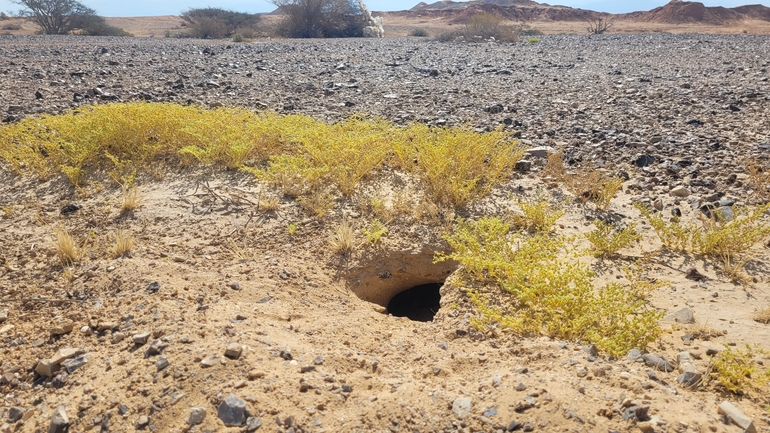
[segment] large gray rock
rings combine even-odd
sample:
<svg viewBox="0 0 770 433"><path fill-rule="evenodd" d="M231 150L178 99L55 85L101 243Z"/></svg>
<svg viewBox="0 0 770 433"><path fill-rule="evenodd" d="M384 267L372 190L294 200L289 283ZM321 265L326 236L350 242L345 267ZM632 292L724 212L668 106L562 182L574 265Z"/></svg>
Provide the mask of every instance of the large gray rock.
<svg viewBox="0 0 770 433"><path fill-rule="evenodd" d="M644 354L642 357L645 363L649 366L661 371L670 372L674 371L674 367L666 360L656 355L652 354Z"/></svg>
<svg viewBox="0 0 770 433"><path fill-rule="evenodd" d="M242 426L246 419L246 406L245 401L232 394L224 399L218 408L217 417L227 426Z"/></svg>
<svg viewBox="0 0 770 433"><path fill-rule="evenodd" d="M747 433L757 433L757 429L752 420L741 412L738 408L728 401L724 401L719 406L718 413L727 416L731 421L742 429Z"/></svg>
<svg viewBox="0 0 770 433"><path fill-rule="evenodd" d="M51 421L48 429L48 433L64 433L68 431L70 424L69 419L67 415L65 406L59 406L54 412L51 418Z"/></svg>
<svg viewBox="0 0 770 433"><path fill-rule="evenodd" d="M471 405L472 403L470 398L463 397L459 397L454 400L452 407L453 412L457 418L464 418L470 414L471 410Z"/></svg>

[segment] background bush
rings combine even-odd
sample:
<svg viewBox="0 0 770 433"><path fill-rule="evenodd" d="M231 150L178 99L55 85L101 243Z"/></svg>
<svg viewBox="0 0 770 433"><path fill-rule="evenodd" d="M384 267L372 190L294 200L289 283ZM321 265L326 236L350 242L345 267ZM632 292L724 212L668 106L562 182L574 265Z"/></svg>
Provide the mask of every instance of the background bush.
<svg viewBox="0 0 770 433"><path fill-rule="evenodd" d="M443 34L436 38L440 41L451 41L456 40L461 37L467 41L484 41L493 38L497 41L504 42L518 42L521 32L521 28L509 25L503 24L503 18L499 16L489 13L482 13L471 16L466 23L464 29Z"/></svg>
<svg viewBox="0 0 770 433"><path fill-rule="evenodd" d="M273 0L274 4L286 15L278 30L279 34L293 38L326 38L349 37L363 37L363 29L366 25L363 12L357 2L353 0Z"/></svg>
<svg viewBox="0 0 770 433"><path fill-rule="evenodd" d="M260 15L232 11L213 7L192 9L181 13L180 17L188 24L189 28L187 36L196 38L213 39L217 39L230 38L237 34L241 34L244 38L250 38L256 36L256 30L260 20Z"/></svg>

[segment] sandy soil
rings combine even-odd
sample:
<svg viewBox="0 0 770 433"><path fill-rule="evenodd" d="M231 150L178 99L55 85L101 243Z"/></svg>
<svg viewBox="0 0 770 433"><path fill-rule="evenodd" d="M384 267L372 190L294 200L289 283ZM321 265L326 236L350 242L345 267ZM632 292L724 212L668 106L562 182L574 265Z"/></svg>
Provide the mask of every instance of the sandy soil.
<svg viewBox="0 0 770 433"><path fill-rule="evenodd" d="M98 172L82 190L73 189L63 177L46 180L16 176L5 167L0 168L0 311L8 311L0 326L0 432L46 432L60 406L68 414L70 432L151 430L161 432L246 431L248 424L226 427L217 412L231 393L247 405L251 426L261 423L260 431L301 432L498 432L502 431L575 432L744 432L717 410L729 400L762 431L770 430L766 399L759 395L738 396L722 392L713 382L693 391L678 383L678 358L690 357L700 373L708 374L710 354L751 343L770 350L770 326L753 321L753 313L770 305L770 249L756 245L745 285L729 282L712 262L684 255L659 254L646 265L647 277L672 283L652 294L651 307L667 314L690 308L695 324L664 321L665 335L646 349L670 361L672 371L660 371L633 357L609 358L577 342L518 336L497 328L479 332L468 322L476 314L453 270L432 264L433 252L447 249L440 236L456 215L449 213L430 219L417 200L409 207L418 213L388 223L389 232L377 246L366 246L362 230L373 218L364 204L377 192L398 190L400 174L385 171L365 180L350 200L338 199L330 215L319 221L309 216L296 202L245 173L204 167L165 167L138 178L142 206L129 215L120 215L121 189ZM261 43L228 49L212 43L213 55L179 41L145 41L145 45L125 46L124 41L78 38L68 48L66 38L17 38L2 47L14 60L3 74L14 115L31 116L38 70L17 58L37 49L61 60L44 82L55 83L44 104L71 103L73 92L95 87L106 64L114 70L108 90L127 93L135 85L144 93L163 93L176 82L141 56L168 51L188 83L178 97L245 105L256 93L278 107L287 105L282 93L297 95L295 112L345 117L349 99L381 115L421 109L439 117L435 107L460 106L454 122L476 120L499 126L511 115L527 123L521 143L555 145L582 158L576 169L627 170L630 178L609 208L611 217L638 222L644 242L621 253L631 260L661 245L630 202L638 198L659 199L667 217L679 208L685 221L696 221L700 211L668 191L676 182L705 193L710 188L697 183L712 175L718 188L747 201L748 188L721 180L737 170L744 156L765 157L767 82L756 54L767 48L759 37L662 38L660 45L684 52L668 63L642 60L656 67L628 63L618 75L615 59L629 57L624 49L647 49L644 55L668 56L631 38L612 36L596 39L553 36L540 45L422 45L413 62L441 68L439 79L408 64L388 66L395 54L407 56L412 39L366 42L383 57L347 57L360 42ZM503 215L540 191L565 208L558 232L579 235L590 229L596 210L576 204L565 191L542 176L543 159L533 157L530 172L515 172L486 198L461 211L461 216ZM432 322L419 322L387 314L387 301L400 290L428 282L442 283L440 309ZM332 83L347 83L353 77L365 89L386 81L404 95L400 100L374 92L339 96L296 85L311 64L322 64ZM230 72L233 94L189 83L204 82L251 48L266 52L267 62L255 61L253 77ZM86 251L81 262L64 267L54 254L55 228L66 227ZM343 216L353 222L358 247L349 259L331 253L329 234ZM483 89L500 94L513 85L523 93L515 99L520 112L489 110L492 101ZM601 282L618 281L627 260L603 261L587 258ZM136 242L129 255L114 259L108 251L118 229L130 230ZM477 56L479 66L463 69L436 61L437 46L465 61ZM422 97L452 87L472 90L453 99L424 103ZM703 176L673 176L672 160L702 166ZM734 61L717 66L694 51L701 44ZM643 151L657 155L654 167L633 167L631 155ZM570 43L584 51L569 69L566 61L537 50L571 56ZM718 92L750 82L754 91L740 90L744 103ZM512 47L522 63L507 75L495 72L508 64ZM677 61L710 73L680 76ZM278 197L279 208L267 212L257 204L266 197ZM582 90L602 99L581 108ZM207 412L200 424L189 425L191 411ZM698 282L686 277L692 267L707 278ZM64 216L61 209L72 202L83 208ZM760 353L755 359L767 366L770 358ZM648 114L665 108L670 117ZM703 130L686 122L700 118ZM541 107L539 94L552 95ZM609 129L622 123L625 133ZM574 92L575 102L561 100Z"/></svg>

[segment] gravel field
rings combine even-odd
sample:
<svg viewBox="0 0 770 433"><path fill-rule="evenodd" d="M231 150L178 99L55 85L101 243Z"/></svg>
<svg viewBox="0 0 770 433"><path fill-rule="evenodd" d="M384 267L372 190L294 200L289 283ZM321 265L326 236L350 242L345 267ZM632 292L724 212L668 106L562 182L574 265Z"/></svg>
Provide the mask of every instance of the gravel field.
<svg viewBox="0 0 770 433"><path fill-rule="evenodd" d="M330 121L359 112L382 116L397 122L419 121L439 125L470 124L489 129L502 125L519 130L525 143L563 148L576 160L591 159L600 165L645 152L670 157L693 158L694 167L735 166L742 157L766 154L770 136L770 73L770 36L681 35L546 36L538 43L500 44L440 43L416 38L312 41L259 41L250 45L188 40L33 37L0 37L0 117L7 122L37 113L55 113L81 105L98 102L138 100L188 102L212 106L233 105L302 113Z"/></svg>

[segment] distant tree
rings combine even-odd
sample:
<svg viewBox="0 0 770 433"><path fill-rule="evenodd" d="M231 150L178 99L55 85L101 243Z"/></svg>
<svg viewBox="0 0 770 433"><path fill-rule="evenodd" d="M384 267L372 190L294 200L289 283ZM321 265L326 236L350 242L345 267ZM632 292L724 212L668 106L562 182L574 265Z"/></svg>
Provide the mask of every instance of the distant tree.
<svg viewBox="0 0 770 433"><path fill-rule="evenodd" d="M10 0L24 8L18 12L19 16L29 18L39 26L44 34L67 34L78 28L83 34L94 35L129 35L121 29L107 25L103 17L98 16L94 10L75 0Z"/></svg>
<svg viewBox="0 0 770 433"><path fill-rule="evenodd" d="M181 17L190 27L189 35L193 37L215 39L229 38L237 34L241 34L247 37L254 34L258 25L260 18L259 14L252 14L227 10L219 8L210 8L203 8L191 9L181 13Z"/></svg>
<svg viewBox="0 0 770 433"><path fill-rule="evenodd" d="M614 23L614 19L598 17L598 18L589 22L588 32L592 34L602 34L611 28Z"/></svg>
<svg viewBox="0 0 770 433"><path fill-rule="evenodd" d="M358 2L354 0L271 0L285 15L282 30L285 36L296 38L352 37L363 37L363 29L367 24L362 10Z"/></svg>

